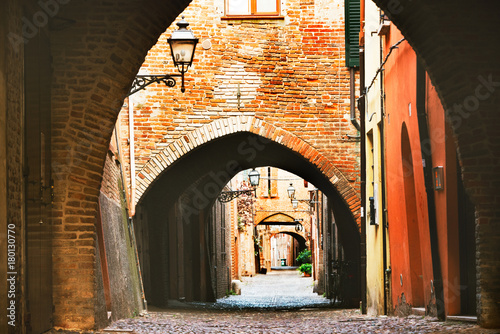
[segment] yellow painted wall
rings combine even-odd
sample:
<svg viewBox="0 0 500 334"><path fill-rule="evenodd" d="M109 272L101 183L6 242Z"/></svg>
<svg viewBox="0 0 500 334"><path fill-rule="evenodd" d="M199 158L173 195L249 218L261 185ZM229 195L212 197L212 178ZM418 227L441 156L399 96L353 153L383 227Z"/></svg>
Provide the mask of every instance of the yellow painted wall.
<svg viewBox="0 0 500 334"><path fill-rule="evenodd" d="M366 160L366 200L364 204L366 219L367 285L367 314L372 315L384 314L384 279L383 256L382 195L381 172L381 135L379 126L383 120L381 108L381 97L380 75L378 75L367 93L365 100L365 120ZM377 70L380 66L380 38L377 33L379 26L379 10L372 1L365 1L365 56L365 83L367 87L371 84ZM374 197L376 213L375 219L376 225L370 225L370 197Z"/></svg>

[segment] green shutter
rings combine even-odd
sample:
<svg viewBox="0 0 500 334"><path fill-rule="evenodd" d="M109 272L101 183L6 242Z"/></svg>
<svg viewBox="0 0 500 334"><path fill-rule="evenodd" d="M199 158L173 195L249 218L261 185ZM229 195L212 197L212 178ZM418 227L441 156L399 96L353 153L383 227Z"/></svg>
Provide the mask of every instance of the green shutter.
<svg viewBox="0 0 500 334"><path fill-rule="evenodd" d="M359 67L359 42L360 20L360 0L345 0L345 47L346 53L345 58L347 67Z"/></svg>

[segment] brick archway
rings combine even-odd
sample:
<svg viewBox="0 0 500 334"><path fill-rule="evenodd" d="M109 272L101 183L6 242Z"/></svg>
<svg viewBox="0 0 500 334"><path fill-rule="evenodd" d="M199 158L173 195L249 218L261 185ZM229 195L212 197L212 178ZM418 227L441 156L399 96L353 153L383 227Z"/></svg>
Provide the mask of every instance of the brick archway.
<svg viewBox="0 0 500 334"><path fill-rule="evenodd" d="M54 226L53 241L53 287L54 305L53 326L68 328L93 329L97 326L99 314L95 311L97 300L95 265L95 219L105 156L119 110L135 76L143 62L148 51L181 11L189 4L189 0L162 1L152 0L137 2L106 2L91 0L86 2L76 1L59 1L60 5L55 10L57 15L50 33L52 64L52 83L51 103L51 133L52 177L54 181L54 201L52 213Z"/></svg>
<svg viewBox="0 0 500 334"><path fill-rule="evenodd" d="M55 302L54 325L66 327L92 328L95 323L94 249L94 221L103 163L114 121L128 88L148 51L163 31L190 1L182 0L168 2L151 0L138 2L122 3L117 11L116 2L89 1L85 3L74 1L60 8L60 16L74 20L78 23L64 30L52 32L51 39L53 60L52 99L52 149L55 196L53 215L56 227L54 237L54 290ZM447 1L375 0L388 14L422 58L445 107L449 118L454 120L454 130L460 155L466 187L476 205L478 226L477 231L481 266L495 270L480 270L479 294L483 295L478 316L481 324L489 326L500 325L494 316L499 313L499 292L492 290L500 285L499 245L495 242L499 229L498 183L500 178L497 166L500 136L496 126L498 122L499 88L494 83L500 82L500 65L497 59L499 40L496 24L498 8L473 6L470 1ZM80 254L90 254L80 258L76 266L72 256L58 256L75 250ZM471 28L475 30L479 38L470 35ZM472 112L466 108L473 109L477 100L479 107ZM489 92L487 100L479 100Z"/></svg>
<svg viewBox="0 0 500 334"><path fill-rule="evenodd" d="M135 202L137 204L155 180L159 176L173 163L192 150L210 141L240 132L246 132L258 135L264 138L284 146L298 154L308 161L320 171L331 183L342 198L344 203L348 207L359 227L360 219L360 200L356 191L338 168L314 148L302 139L287 131L254 117L237 116L232 118L219 119L205 125L176 140L166 148L151 158L138 173L136 178L137 184Z"/></svg>
<svg viewBox="0 0 500 334"><path fill-rule="evenodd" d="M277 222L270 225L278 225L279 227L278 231L271 231L272 234L286 233L291 234L297 235L301 237L306 241L307 239L307 232L310 232L310 226L306 224L301 223L304 227L303 231L298 231L295 229L295 225L281 225ZM277 212L266 216L261 219L256 225L257 226L262 224L266 224L266 220L268 222L271 217L274 221L275 218L272 217L283 217L279 221L287 222L289 223L294 222L294 218L288 214L278 211Z"/></svg>
<svg viewBox="0 0 500 334"><path fill-rule="evenodd" d="M265 223L266 221L268 222L271 217L280 217L284 217L279 220L283 219L283 221L292 222L294 222L294 217L285 213L279 211L276 211L276 212L265 216L264 218L263 216L257 224ZM274 219L276 218L272 218Z"/></svg>

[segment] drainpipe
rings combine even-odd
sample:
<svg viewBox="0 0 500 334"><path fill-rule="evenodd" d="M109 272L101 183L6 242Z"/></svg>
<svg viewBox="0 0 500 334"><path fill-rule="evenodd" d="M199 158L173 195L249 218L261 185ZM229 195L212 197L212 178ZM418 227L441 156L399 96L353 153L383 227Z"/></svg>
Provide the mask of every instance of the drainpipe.
<svg viewBox="0 0 500 334"><path fill-rule="evenodd" d="M361 127L356 118L355 109L356 109L355 88L355 71L354 67L352 67L348 70L350 70L350 120L357 130L360 131Z"/></svg>
<svg viewBox="0 0 500 334"><path fill-rule="evenodd" d="M432 175L432 152L425 149L427 143L431 143L429 134L428 123L425 106L426 82L426 72L417 58L417 89L416 93L417 97L417 112L419 131L421 151L423 162L424 177L427 196L428 215L431 249L432 264L434 280L433 284L435 295L437 311L437 315L440 320L445 320L444 292L443 287L441 267L441 261L439 251L439 241L437 229L437 223L435 202Z"/></svg>
<svg viewBox="0 0 500 334"><path fill-rule="evenodd" d="M382 219L382 233L383 255L383 270L382 275L384 279L384 314L388 315L388 301L390 278L390 269L388 269L387 248L387 231L388 227L387 220L386 195L385 166L385 99L384 73L383 69L380 73L380 86L381 120L379 134L380 132L380 152L381 174L381 197ZM380 61L382 64L383 58L383 49L382 38L380 38ZM383 21L382 13L380 14L381 22Z"/></svg>
<svg viewBox="0 0 500 334"><path fill-rule="evenodd" d="M130 178L130 201L129 206L130 216L135 216L135 192L136 188L135 171L135 160L134 145L135 147L134 138L134 117L133 102L131 96L129 96L128 99L129 128L129 144Z"/></svg>

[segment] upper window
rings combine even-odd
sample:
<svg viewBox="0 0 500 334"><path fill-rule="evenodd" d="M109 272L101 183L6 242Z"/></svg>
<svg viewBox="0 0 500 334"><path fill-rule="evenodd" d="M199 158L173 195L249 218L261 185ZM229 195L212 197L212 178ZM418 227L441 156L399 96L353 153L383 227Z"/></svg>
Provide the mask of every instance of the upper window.
<svg viewBox="0 0 500 334"><path fill-rule="evenodd" d="M225 0L225 12L226 16L280 16L280 0Z"/></svg>

